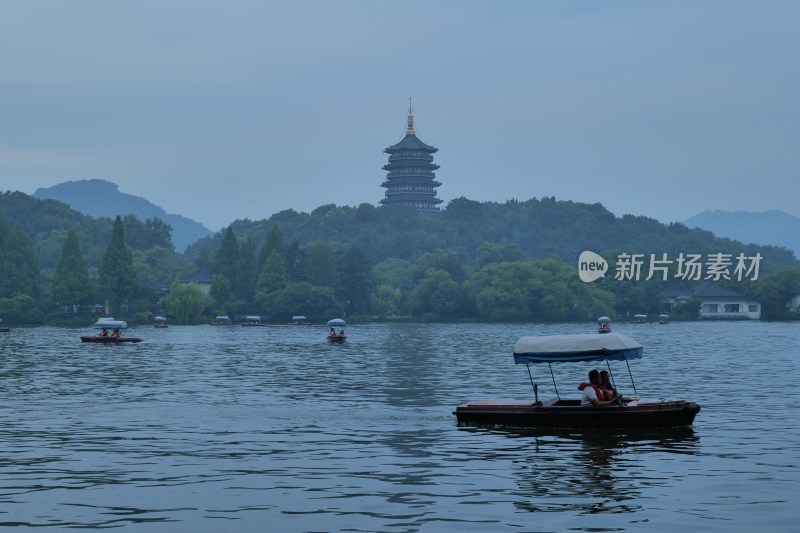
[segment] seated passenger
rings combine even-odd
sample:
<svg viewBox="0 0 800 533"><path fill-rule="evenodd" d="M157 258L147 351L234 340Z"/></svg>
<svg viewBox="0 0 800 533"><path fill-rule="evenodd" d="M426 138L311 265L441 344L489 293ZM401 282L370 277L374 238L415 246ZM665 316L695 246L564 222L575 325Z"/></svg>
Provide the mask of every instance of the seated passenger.
<svg viewBox="0 0 800 533"><path fill-rule="evenodd" d="M578 388L583 392L581 400L581 406L607 406L612 404L614 400L606 400L604 394L603 390L600 386L600 374L598 370L594 369L589 372L589 383L581 383Z"/></svg>
<svg viewBox="0 0 800 533"><path fill-rule="evenodd" d="M335 328L331 327L329 334L329 336L335 336L336 334Z"/></svg>
<svg viewBox="0 0 800 533"><path fill-rule="evenodd" d="M103 328L99 335L101 337L108 337L108 333L106 329L104 328Z"/></svg>
<svg viewBox="0 0 800 533"><path fill-rule="evenodd" d="M339 333L340 338L345 336L345 332L344 329L341 329Z"/></svg>
<svg viewBox="0 0 800 533"><path fill-rule="evenodd" d="M610 373L606 370L600 371L600 386L603 390L604 399L613 400L617 398L617 394L611 383L610 378Z"/></svg>
<svg viewBox="0 0 800 533"><path fill-rule="evenodd" d="M112 337L113 337L117 338L121 336L120 330L119 329L115 329L112 335Z"/></svg>

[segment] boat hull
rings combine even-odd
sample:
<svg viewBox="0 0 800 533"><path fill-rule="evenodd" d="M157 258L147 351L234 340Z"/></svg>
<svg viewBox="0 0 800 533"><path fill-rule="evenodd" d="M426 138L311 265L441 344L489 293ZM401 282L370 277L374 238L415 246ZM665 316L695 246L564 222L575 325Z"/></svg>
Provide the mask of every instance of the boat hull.
<svg viewBox="0 0 800 533"><path fill-rule="evenodd" d="M579 429L626 429L671 427L691 425L700 408L697 403L682 400L645 402L628 406L580 406L578 401L563 401L550 406L535 405L532 400L478 400L458 405L454 411L459 423L488 424L496 424L523 427Z"/></svg>
<svg viewBox="0 0 800 533"><path fill-rule="evenodd" d="M116 344L130 342L141 342L143 339L136 337L109 337L87 336L81 336L81 341L84 342L94 343L111 344Z"/></svg>
<svg viewBox="0 0 800 533"><path fill-rule="evenodd" d="M330 334L327 338L329 342L334 343L338 343L343 342L345 341L347 337L346 336L336 335L330 336Z"/></svg>

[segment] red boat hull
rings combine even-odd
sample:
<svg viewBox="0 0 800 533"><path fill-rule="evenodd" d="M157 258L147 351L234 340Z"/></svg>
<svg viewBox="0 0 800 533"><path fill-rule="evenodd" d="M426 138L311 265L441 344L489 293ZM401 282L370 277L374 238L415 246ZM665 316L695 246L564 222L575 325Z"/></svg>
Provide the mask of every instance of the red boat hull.
<svg viewBox="0 0 800 533"><path fill-rule="evenodd" d="M116 344L130 342L141 342L143 339L135 337L111 337L85 336L81 336L82 342L98 343L107 344Z"/></svg>
<svg viewBox="0 0 800 533"><path fill-rule="evenodd" d="M700 408L697 403L682 400L647 402L642 402L635 406L607 406L601 407L581 406L579 401L563 401L551 406L537 406L532 400L480 400L465 403L458 406L454 412L459 422L485 424L495 424L525 427L585 429L625 429L670 427L691 425Z"/></svg>

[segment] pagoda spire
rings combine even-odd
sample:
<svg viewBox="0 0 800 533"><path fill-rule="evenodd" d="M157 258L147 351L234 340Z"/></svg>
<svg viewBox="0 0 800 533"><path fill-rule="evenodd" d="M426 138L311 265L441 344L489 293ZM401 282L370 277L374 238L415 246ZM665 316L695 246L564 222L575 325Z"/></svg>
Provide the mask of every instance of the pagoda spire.
<svg viewBox="0 0 800 533"><path fill-rule="evenodd" d="M413 110L411 103L412 99L413 98L409 97L409 106L407 122L407 127L406 134L415 135L414 123Z"/></svg>

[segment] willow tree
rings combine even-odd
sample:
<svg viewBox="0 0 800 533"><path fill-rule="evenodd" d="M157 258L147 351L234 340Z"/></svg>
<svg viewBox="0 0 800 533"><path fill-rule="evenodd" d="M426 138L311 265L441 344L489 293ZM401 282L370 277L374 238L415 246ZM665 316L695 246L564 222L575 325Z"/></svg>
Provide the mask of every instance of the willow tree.
<svg viewBox="0 0 800 533"><path fill-rule="evenodd" d="M70 229L60 255L57 261L50 291L52 301L63 306L78 305L83 305L91 303L93 296L93 288L89 278L89 271L81 251L78 239L74 231Z"/></svg>
<svg viewBox="0 0 800 533"><path fill-rule="evenodd" d="M201 317L205 304L205 299L201 287L196 283L186 283L174 282L170 289L170 293L166 296L162 300L165 307L178 323L185 324L197 323Z"/></svg>
<svg viewBox="0 0 800 533"><path fill-rule="evenodd" d="M133 264L133 255L131 250L125 242L124 229L121 217L117 216L114 223L111 240L104 253L99 271L100 286L104 293L112 302L117 304L117 309L120 309L122 304L133 295L137 287L136 273Z"/></svg>

